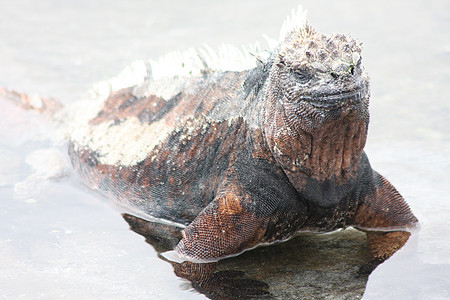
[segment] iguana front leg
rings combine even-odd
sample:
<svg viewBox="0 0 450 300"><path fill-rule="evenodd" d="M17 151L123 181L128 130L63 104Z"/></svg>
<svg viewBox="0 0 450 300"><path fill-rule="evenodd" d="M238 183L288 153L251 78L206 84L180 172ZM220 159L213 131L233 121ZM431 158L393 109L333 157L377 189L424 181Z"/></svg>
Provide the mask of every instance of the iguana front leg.
<svg viewBox="0 0 450 300"><path fill-rule="evenodd" d="M191 260L208 260L215 259L234 254L237 254L248 248L255 246L258 242L262 240L268 223L268 218L259 216L253 212L248 206L254 201L250 195L243 193L234 186L232 187L228 186L221 191L216 197L196 218L191 224L184 229L182 233L183 237L175 249L181 256L189 258Z"/></svg>
<svg viewBox="0 0 450 300"><path fill-rule="evenodd" d="M295 228L301 226L306 218L306 209L297 198L297 193L282 173L274 173L267 167L266 169L254 170L250 172L251 176L240 176L240 171L234 171L225 179L212 202L182 232L183 237L175 249L179 255L192 261L201 261L216 260L224 257L238 254L259 244L282 239L295 232Z"/></svg>
<svg viewBox="0 0 450 300"><path fill-rule="evenodd" d="M359 205L352 223L356 228L366 231L369 251L371 258L370 262L365 266L361 268L360 273L370 273L378 265L390 257L404 245L412 234L404 229L414 226L418 221L411 211L404 199L392 185L382 176L375 171L372 171L372 177L368 179L368 183L362 185L367 190L363 190Z"/></svg>

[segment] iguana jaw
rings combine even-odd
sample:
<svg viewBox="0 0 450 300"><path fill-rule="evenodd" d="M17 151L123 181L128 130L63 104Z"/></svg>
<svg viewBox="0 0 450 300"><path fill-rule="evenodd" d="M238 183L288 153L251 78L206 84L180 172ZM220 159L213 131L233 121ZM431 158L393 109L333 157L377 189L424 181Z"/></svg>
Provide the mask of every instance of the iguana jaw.
<svg viewBox="0 0 450 300"><path fill-rule="evenodd" d="M300 95L297 101L302 102L309 104L315 108L315 109L327 111L330 110L334 110L345 107L356 106L360 104L368 95L367 88L363 85L356 89L340 91L333 93L313 92L309 94Z"/></svg>

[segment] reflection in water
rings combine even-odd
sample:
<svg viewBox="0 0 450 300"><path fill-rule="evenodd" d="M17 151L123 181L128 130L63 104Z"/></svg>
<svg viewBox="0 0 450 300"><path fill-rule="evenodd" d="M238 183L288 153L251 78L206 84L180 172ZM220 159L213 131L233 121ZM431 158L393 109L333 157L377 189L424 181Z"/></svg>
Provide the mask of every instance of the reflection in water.
<svg viewBox="0 0 450 300"><path fill-rule="evenodd" d="M367 237L369 248L369 253L371 258L368 263L367 263L361 267L358 273L361 274L369 274L380 264L386 260L390 257L404 245L408 240L411 234L410 232L404 231L380 232L372 231L367 232Z"/></svg>
<svg viewBox="0 0 450 300"><path fill-rule="evenodd" d="M158 257L172 264L175 274L179 277L189 280L197 291L213 299L243 299L258 296L258 298L269 294L267 290L269 286L265 283L257 280L249 279L244 277L245 272L237 270L218 270L219 263L209 263L199 264L186 261L181 263L170 261L161 256ZM176 227L146 221L142 219L126 214L122 215L133 231L145 237L145 241L154 247L159 253L173 250L181 238L181 229Z"/></svg>
<svg viewBox="0 0 450 300"><path fill-rule="evenodd" d="M161 258L172 264L176 276L190 280L194 289L212 299L282 298L289 299L304 297L314 299L328 297L335 299L362 298L369 275L383 260L388 258L405 244L409 237L410 233L401 231L389 232L368 232L367 239L365 234L353 229L349 229L342 232L327 234L317 234L305 233L290 241L266 247L261 247L244 253L237 257L222 260L216 263L206 263L202 264L189 262L178 263ZM132 230L146 238L146 242L153 246L160 253L172 250L181 238L181 229L161 224L146 221L131 215L125 214L123 216L130 226ZM368 239L372 241L370 249L367 245ZM382 257L375 259L370 257Z"/></svg>
<svg viewBox="0 0 450 300"><path fill-rule="evenodd" d="M199 292L213 299L242 299L255 297L262 298L269 298L270 296L268 290L269 286L264 282L244 277L245 272L238 270L227 270L217 271L218 263L210 263L202 264L187 262L180 263L170 262L173 265L175 274L179 277L187 279L191 282L193 287Z"/></svg>
<svg viewBox="0 0 450 300"><path fill-rule="evenodd" d="M269 287L266 283L256 280L244 277L245 273L239 270L218 270L219 263L200 263L185 262L179 263L168 260L161 256L160 258L171 263L177 276L189 280L197 291L213 299L244 299L258 296L258 298L264 297L269 294L267 290ZM124 214L123 216L130 226L132 230L146 238L146 242L153 246L157 252L162 252L172 250L181 238L181 229L176 227L146 221L128 214Z"/></svg>

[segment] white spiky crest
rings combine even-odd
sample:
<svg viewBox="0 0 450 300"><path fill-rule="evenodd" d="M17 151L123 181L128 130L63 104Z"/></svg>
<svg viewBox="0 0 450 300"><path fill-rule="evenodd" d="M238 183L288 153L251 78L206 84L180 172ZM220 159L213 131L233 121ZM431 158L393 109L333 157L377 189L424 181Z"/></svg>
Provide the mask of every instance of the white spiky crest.
<svg viewBox="0 0 450 300"><path fill-rule="evenodd" d="M94 93L97 95L107 95L113 91L132 86L137 85L149 79L153 81L165 78L181 77L200 76L204 70L215 71L244 71L256 67L256 61L255 56L262 51L259 43L248 46L241 46L241 48L231 45L226 44L219 46L217 51L206 45L202 48L197 49L193 48L180 52L170 52L156 60L140 61L133 62L130 66L126 67L119 75L105 81L100 82L94 86Z"/></svg>
<svg viewBox="0 0 450 300"><path fill-rule="evenodd" d="M284 41L289 33L290 33L295 30L296 31L305 31L308 29L307 14L307 10L303 10L302 5L297 8L292 10L290 16L289 14L283 23L280 31L279 40L280 43Z"/></svg>
<svg viewBox="0 0 450 300"><path fill-rule="evenodd" d="M217 51L206 45L202 48L191 48L185 51L179 52L171 52L155 60L141 61L136 61L126 68L117 76L109 80L101 82L94 87L94 91L97 96L109 95L113 91L139 84L149 79L156 80L164 78L197 76L201 75L204 70L217 71L244 71L255 67L257 59L266 56L258 42L252 45L237 47L233 45L220 45ZM308 12L300 6L292 10L290 15L287 16L281 28L278 42L264 35L269 47L268 51L272 51L285 39L288 34L294 30L306 31L308 27L306 16Z"/></svg>

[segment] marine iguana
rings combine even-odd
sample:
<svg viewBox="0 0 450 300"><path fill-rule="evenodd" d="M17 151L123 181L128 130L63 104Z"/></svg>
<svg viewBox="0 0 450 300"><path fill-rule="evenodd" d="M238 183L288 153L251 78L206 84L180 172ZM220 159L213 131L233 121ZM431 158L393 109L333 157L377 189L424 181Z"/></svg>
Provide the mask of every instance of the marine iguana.
<svg viewBox="0 0 450 300"><path fill-rule="evenodd" d="M181 256L189 260L205 262L235 255L259 245L286 240L299 231L327 232L351 226L368 231L368 243L374 261L382 262L405 243L409 235L397 232L376 233L369 230L401 229L418 222L404 199L386 179L372 169L363 150L366 141L369 119L369 78L362 65L362 44L348 35L319 33L308 24L302 13L288 20L279 43L264 57L251 58L252 63L228 67L225 56L219 54L215 60L209 51L167 56L164 60L146 64L141 81L116 90L96 104L94 109L85 108L72 129L69 150L73 165L93 187L102 190L140 214L171 222L183 228L182 237L175 250ZM380 247L380 242L395 241L389 249Z"/></svg>

